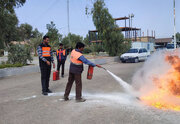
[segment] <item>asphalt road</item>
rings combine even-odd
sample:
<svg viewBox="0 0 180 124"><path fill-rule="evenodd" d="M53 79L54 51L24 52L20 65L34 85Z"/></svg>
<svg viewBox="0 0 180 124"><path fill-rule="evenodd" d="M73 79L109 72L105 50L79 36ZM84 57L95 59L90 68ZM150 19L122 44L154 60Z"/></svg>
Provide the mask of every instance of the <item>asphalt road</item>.
<svg viewBox="0 0 180 124"><path fill-rule="evenodd" d="M179 124L180 120L180 112L169 111L165 110L159 110L145 105L140 101L136 99L125 93L121 86L105 71L102 69L95 68L94 75L92 80L86 80L87 70L86 66L83 75L83 97L87 99L87 101L83 103L76 103L74 99L75 98L74 89L74 85L70 96L71 100L67 102L62 101L63 95L67 81L68 75L68 69L65 73L65 78L58 81L50 81L50 88L54 93L50 94L46 96L41 95L40 73L35 73L26 75L7 77L9 78L0 78L0 124ZM131 84L131 79L134 73L141 67L143 63L132 64L132 63L125 64L119 63L110 63L103 66L127 82Z"/></svg>

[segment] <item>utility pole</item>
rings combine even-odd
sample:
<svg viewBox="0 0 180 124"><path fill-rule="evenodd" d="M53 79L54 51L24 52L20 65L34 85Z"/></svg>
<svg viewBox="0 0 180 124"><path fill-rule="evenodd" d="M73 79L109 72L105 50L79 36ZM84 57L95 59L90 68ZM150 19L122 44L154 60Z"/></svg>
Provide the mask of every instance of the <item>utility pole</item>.
<svg viewBox="0 0 180 124"><path fill-rule="evenodd" d="M174 49L176 49L176 22L175 9L175 0L174 1Z"/></svg>
<svg viewBox="0 0 180 124"><path fill-rule="evenodd" d="M70 34L70 30L69 19L69 0L67 0L67 15L68 27L68 36ZM69 38L69 46L70 44L70 36Z"/></svg>
<svg viewBox="0 0 180 124"><path fill-rule="evenodd" d="M130 24L131 28L130 30L131 30L130 34L132 39L133 36L132 31L132 19L134 16L133 12L132 14L129 15L130 20L131 22L131 26Z"/></svg>

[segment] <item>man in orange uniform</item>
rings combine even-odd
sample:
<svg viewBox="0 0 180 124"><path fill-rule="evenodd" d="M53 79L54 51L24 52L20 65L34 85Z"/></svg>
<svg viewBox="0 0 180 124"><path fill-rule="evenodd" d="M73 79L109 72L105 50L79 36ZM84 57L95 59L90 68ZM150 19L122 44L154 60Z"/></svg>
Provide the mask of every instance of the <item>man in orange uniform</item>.
<svg viewBox="0 0 180 124"><path fill-rule="evenodd" d="M41 77L42 93L44 95L49 95L47 94L52 92L49 88L49 80L51 72L51 63L53 63L53 69L55 66L53 56L53 54L51 50L51 46L47 44L50 42L49 41L49 37L48 36L44 36L43 38L43 42L38 46L37 50L39 58L39 64L41 73Z"/></svg>
<svg viewBox="0 0 180 124"><path fill-rule="evenodd" d="M61 77L64 77L64 69L66 58L66 54L67 56L66 51L67 50L63 49L63 45L61 42L59 46L60 48L56 51L57 61L57 70L60 74L60 66L62 65Z"/></svg>
<svg viewBox="0 0 180 124"><path fill-rule="evenodd" d="M102 67L100 65L96 65L88 60L83 56L82 52L85 46L83 43L79 42L76 45L76 49L72 50L70 57L70 62L71 60L70 66L68 82L66 86L64 97L64 100L67 101L69 100L69 96L72 86L72 85L75 80L76 86L76 101L79 102L85 102L86 100L82 98L82 82L81 75L83 71L83 63L90 65L94 67L96 66L100 68Z"/></svg>

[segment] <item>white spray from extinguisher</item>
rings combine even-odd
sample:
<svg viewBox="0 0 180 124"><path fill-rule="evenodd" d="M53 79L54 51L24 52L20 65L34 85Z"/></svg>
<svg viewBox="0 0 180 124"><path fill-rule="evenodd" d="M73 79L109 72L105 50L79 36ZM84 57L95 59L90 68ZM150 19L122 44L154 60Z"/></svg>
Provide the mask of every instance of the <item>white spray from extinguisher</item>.
<svg viewBox="0 0 180 124"><path fill-rule="evenodd" d="M137 98L137 100L138 98L139 100L138 95L133 89L133 87L126 82L124 81L119 77L114 74L108 70L104 68L102 69L106 70L118 83L119 83L127 93Z"/></svg>

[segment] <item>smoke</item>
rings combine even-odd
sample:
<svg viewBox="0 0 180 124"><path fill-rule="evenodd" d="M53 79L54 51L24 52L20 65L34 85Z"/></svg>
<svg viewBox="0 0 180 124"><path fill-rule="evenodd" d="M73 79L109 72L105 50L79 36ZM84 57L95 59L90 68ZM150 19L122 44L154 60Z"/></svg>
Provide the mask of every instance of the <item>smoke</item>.
<svg viewBox="0 0 180 124"><path fill-rule="evenodd" d="M135 89L140 91L141 92L145 93L150 91L155 88L155 85L153 83L153 77L157 77L158 75L162 75L166 73L170 69L170 65L164 60L166 59L164 59L167 53L167 51L163 51L165 50L156 52L149 58L148 59L144 64L143 67L138 70L134 75L132 79L132 84Z"/></svg>
<svg viewBox="0 0 180 124"><path fill-rule="evenodd" d="M178 67L175 69L174 69L172 64L176 64L173 62L179 63L180 61L180 49L176 49L178 50L172 51L162 50L158 51L151 55L141 68L135 73L132 79L132 85L140 94L140 96L146 96L153 91L164 89L164 91L170 90L165 86L171 86L174 81L176 84L179 79L180 75L178 77L174 75L174 70L179 69L180 69L180 67ZM167 101L172 101L178 103L180 102L179 99L179 98L173 96L175 95L171 94L171 98L167 98L169 97L169 94L166 94L162 99L162 100ZM172 57L177 58L178 58L179 61L172 61ZM179 86L180 84L179 84L180 82L178 82L178 84L174 86L177 88L176 86L178 85ZM171 74L170 70L173 70L172 73ZM165 84L165 83L169 83L170 84ZM157 96L160 94L156 94Z"/></svg>

